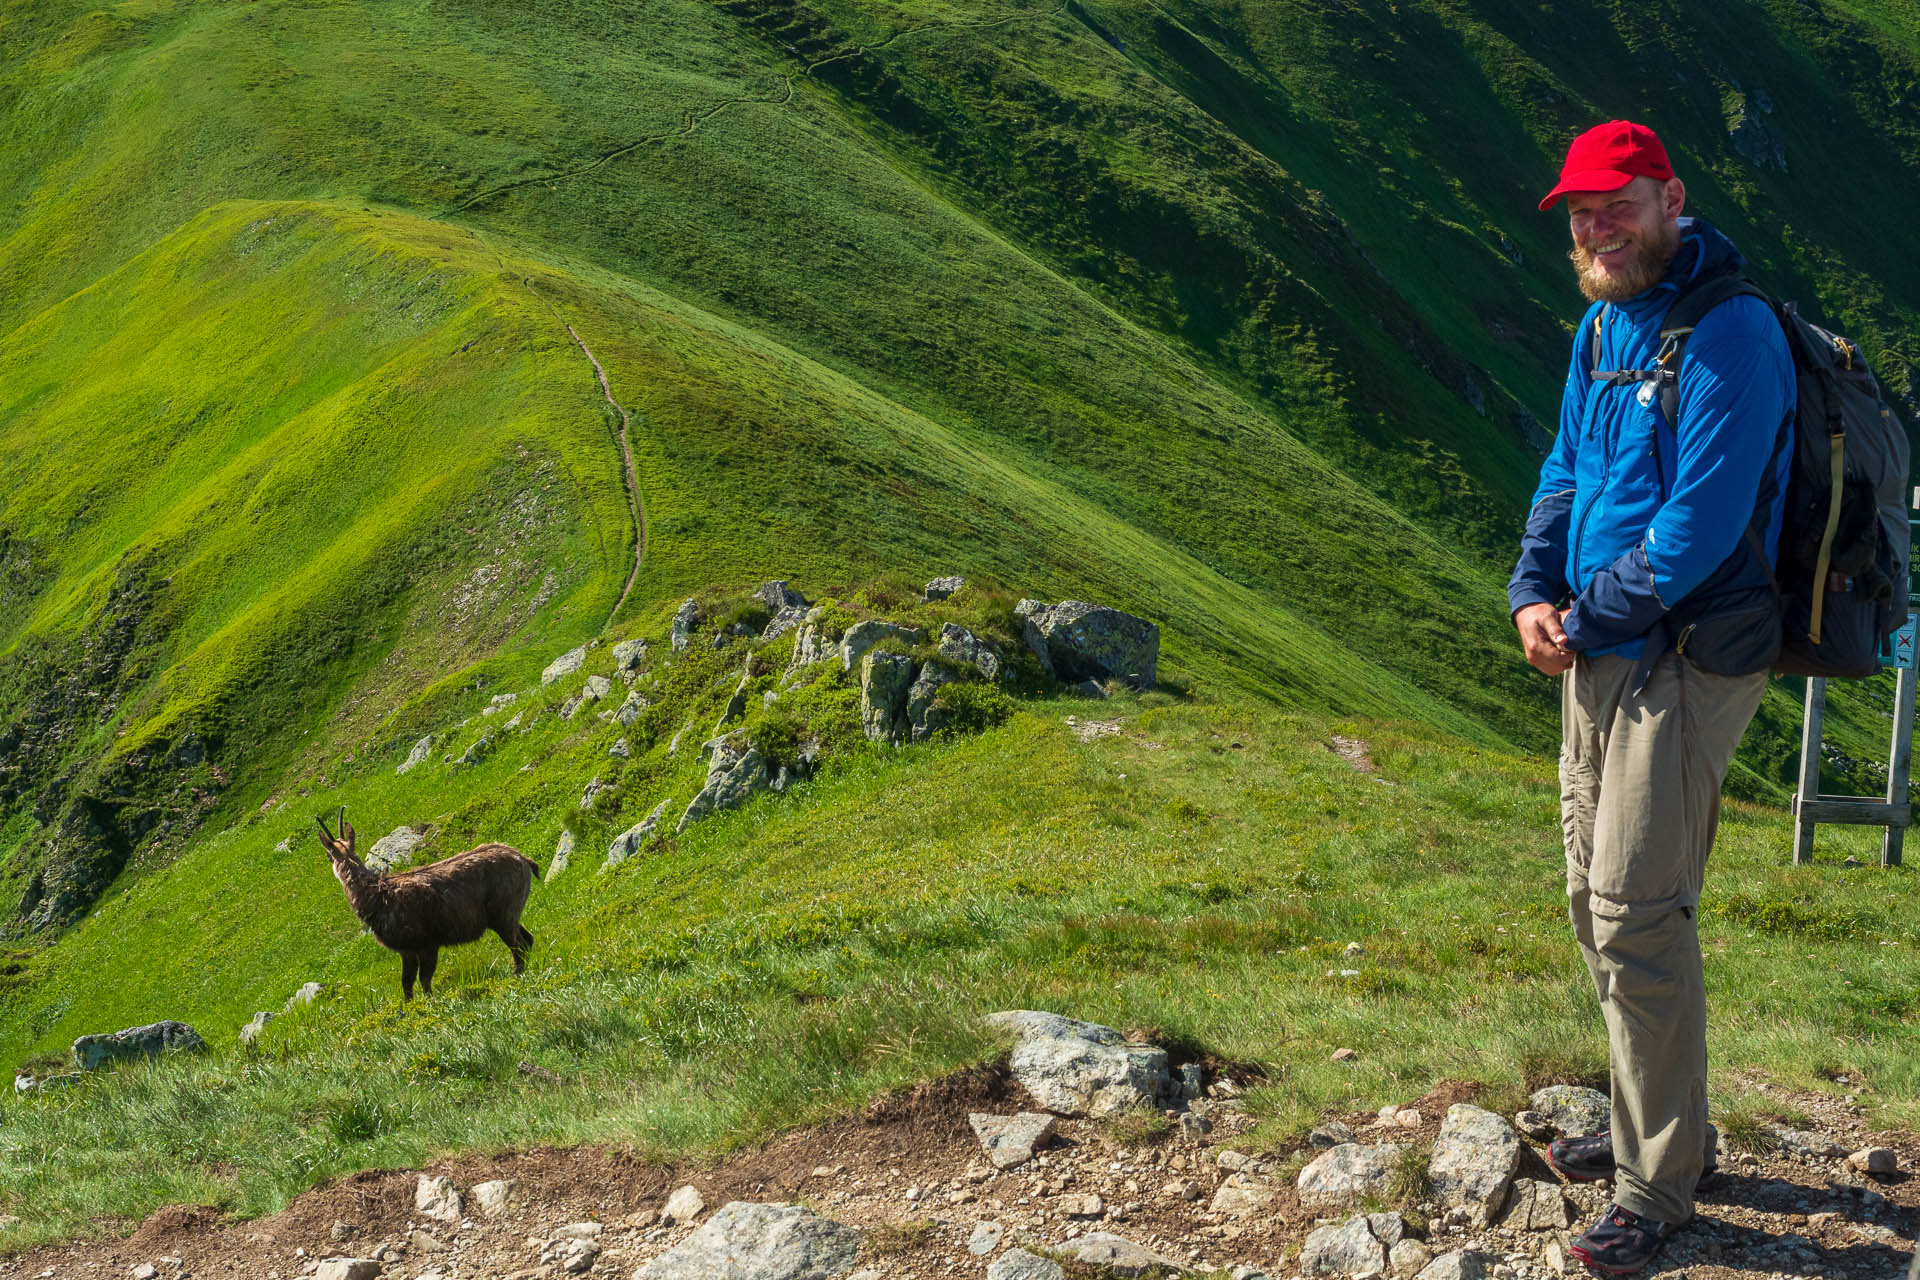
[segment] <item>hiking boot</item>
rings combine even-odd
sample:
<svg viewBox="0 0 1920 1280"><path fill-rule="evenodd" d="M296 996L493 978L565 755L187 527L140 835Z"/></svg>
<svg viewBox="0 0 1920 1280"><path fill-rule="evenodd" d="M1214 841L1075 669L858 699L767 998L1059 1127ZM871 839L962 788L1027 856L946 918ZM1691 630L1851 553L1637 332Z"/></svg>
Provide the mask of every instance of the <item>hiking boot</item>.
<svg viewBox="0 0 1920 1280"><path fill-rule="evenodd" d="M1568 1247L1568 1253L1593 1271L1603 1275L1623 1275L1636 1273L1646 1268L1668 1238L1686 1224L1669 1224L1638 1216L1616 1204Z"/></svg>
<svg viewBox="0 0 1920 1280"><path fill-rule="evenodd" d="M1555 1140L1548 1148L1548 1161L1552 1168L1571 1182L1602 1182L1611 1180L1615 1173L1615 1158L1609 1130L1593 1135ZM1709 1164L1703 1170L1696 1184L1696 1191L1707 1189L1717 1177L1717 1165Z"/></svg>

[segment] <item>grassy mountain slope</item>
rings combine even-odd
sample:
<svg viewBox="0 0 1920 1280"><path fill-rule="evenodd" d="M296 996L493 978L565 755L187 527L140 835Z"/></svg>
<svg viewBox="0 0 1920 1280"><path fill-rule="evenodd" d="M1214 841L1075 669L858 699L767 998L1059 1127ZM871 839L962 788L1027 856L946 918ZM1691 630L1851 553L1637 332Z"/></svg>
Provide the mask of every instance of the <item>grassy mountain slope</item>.
<svg viewBox="0 0 1920 1280"><path fill-rule="evenodd" d="M1451 0L1389 5L763 0L648 5L17 0L0 6L0 873L23 951L0 968L0 1057L55 1049L76 1034L172 1013L220 1037L309 977L326 978L340 1003L288 1021L267 1093L229 1056L206 1067L205 1134L252 1107L274 1166L237 1191L217 1151L161 1177L165 1153L140 1147L150 1190L47 1199L46 1232L178 1194L256 1207L327 1171L526 1135L714 1142L983 1052L955 990L992 971L992 997L1151 1020L1280 1072L1271 1108L1290 1123L1345 1087L1293 1059L1300 1040L1440 1018L1489 980L1483 1054L1401 1053L1375 1078L1526 1074L1524 1009L1580 987L1547 934L1520 961L1447 932L1450 896L1510 895L1517 865L1551 914L1549 763L1552 708L1513 646L1501 587L1559 394L1573 315L1562 222L1533 208L1571 132L1629 113L1662 128L1701 211L1731 233L1775 287L1860 338L1912 417L1920 270L1901 246L1920 173L1920 48L1907 3L1582 6ZM615 770L607 725L561 719L535 674L565 648L663 630L680 599L779 577L883 611L948 571L1014 594L1101 599L1159 621L1177 697L1147 704L1186 740L1126 766L1159 790L1131 791L1067 740L1048 706L951 751L848 757L807 793L697 832L604 880L576 870L536 900L545 969L523 988L497 988L477 951L451 964L472 1001L401 1015L384 996L392 964L355 930L311 847L310 808L347 802L373 834L430 821L430 855L501 837L545 858L564 825L590 856L662 798L683 804L702 772L667 740L718 715L716 658L703 652ZM1810 954L1872 987L1811 1013L1733 975L1728 1048L1809 1083L1839 1056L1904 1108L1913 1083L1888 1050L1913 1018L1895 986L1856 974L1885 920L1867 888L1790 881L1775 869L1778 817L1740 810L1723 942L1784 965ZM1313 985L1336 928L1380 928L1386 892L1433 958L1363 998ZM1408 792L1365 784L1367 820L1343 827L1319 745L1328 715L1393 723ZM1146 995L1225 954L1250 975L1286 945L1311 959L1211 1008ZM1762 796L1790 770L1799 692L1769 696L1736 786ZM338 1043L393 1065L374 1092L399 1120L335 1125ZM451 769L495 692L518 691L532 723L478 769ZM1848 691L1829 722L1854 761L1882 754L1885 690ZM46 1104L44 1139L118 1151L117 1111ZM757 1058L712 1067L716 1013L796 1054L802 1081ZM581 1090L534 1107L510 1088L513 1053L581 1073ZM173 1085L136 1072L101 1089L139 1115L177 1101ZM1247 724L1290 744L1247 773L1226 766ZM531 1028L465 1058L452 1046L490 1018ZM728 1100L704 1121L661 1101L709 1085ZM445 1111L404 1097L418 1080L459 1081ZM449 735L415 774L392 767L426 733ZM1092 1000L1114 958L1135 996ZM617 791L585 812L580 788L614 770ZM1087 884L1087 860L1117 848L1124 870ZM932 990L919 1014L871 1011ZM810 695L845 722L846 689ZM0 1185L50 1191L23 1167Z"/></svg>

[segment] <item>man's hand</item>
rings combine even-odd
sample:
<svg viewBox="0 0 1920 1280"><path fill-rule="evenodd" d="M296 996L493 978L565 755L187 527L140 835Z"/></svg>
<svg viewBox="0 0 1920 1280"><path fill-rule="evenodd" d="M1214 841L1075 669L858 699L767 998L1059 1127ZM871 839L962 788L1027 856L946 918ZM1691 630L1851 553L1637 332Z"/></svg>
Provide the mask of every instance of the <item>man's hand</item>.
<svg viewBox="0 0 1920 1280"><path fill-rule="evenodd" d="M1551 676L1563 673L1573 665L1574 655L1566 646L1568 638L1564 629L1564 613L1548 603L1538 603L1522 608L1513 616L1528 662L1542 673Z"/></svg>

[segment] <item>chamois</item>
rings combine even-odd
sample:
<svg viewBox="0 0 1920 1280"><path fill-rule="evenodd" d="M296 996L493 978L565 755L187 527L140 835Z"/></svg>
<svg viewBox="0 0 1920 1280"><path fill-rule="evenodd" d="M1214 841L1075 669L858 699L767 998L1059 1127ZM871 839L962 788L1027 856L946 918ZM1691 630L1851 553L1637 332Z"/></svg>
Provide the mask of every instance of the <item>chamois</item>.
<svg viewBox="0 0 1920 1280"><path fill-rule="evenodd" d="M510 949L516 975L524 972L526 956L535 939L519 922L534 878L539 874L536 864L510 846L490 842L428 866L394 874L383 874L367 868L355 851L356 835L341 806L337 819L339 835L329 831L323 817L316 816L325 849L353 911L383 946L401 954L403 1000L411 999L416 972L424 995L430 996L440 948L474 942L491 928Z"/></svg>

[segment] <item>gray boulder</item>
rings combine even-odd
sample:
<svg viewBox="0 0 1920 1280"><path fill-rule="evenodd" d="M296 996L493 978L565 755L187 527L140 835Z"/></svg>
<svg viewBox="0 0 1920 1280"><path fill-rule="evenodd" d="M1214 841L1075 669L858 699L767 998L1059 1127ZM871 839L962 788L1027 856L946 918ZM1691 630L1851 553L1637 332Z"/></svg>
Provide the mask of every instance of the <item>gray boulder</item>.
<svg viewBox="0 0 1920 1280"><path fill-rule="evenodd" d="M167 1052L205 1051L205 1041L191 1026L177 1021L167 1020L106 1034L81 1036L71 1043L72 1060L81 1072L94 1070L108 1063L156 1056Z"/></svg>
<svg viewBox="0 0 1920 1280"><path fill-rule="evenodd" d="M753 677L749 673L743 672L721 715L712 732L718 736L727 726L744 717L747 702L747 693Z"/></svg>
<svg viewBox="0 0 1920 1280"><path fill-rule="evenodd" d="M1308 1275L1357 1275L1388 1270L1390 1250L1406 1235L1406 1223L1399 1213L1386 1212L1356 1216L1343 1224L1322 1227L1309 1234L1302 1248L1298 1264L1301 1271Z"/></svg>
<svg viewBox="0 0 1920 1280"><path fill-rule="evenodd" d="M1460 1103L1450 1106L1431 1154L1428 1177L1431 1190L1443 1207L1464 1207L1472 1211L1476 1223L1484 1224L1500 1212L1519 1164L1521 1143L1517 1134L1504 1118L1471 1104Z"/></svg>
<svg viewBox="0 0 1920 1280"><path fill-rule="evenodd" d="M978 1113L970 1114L969 1121L990 1162L998 1169L1014 1168L1032 1158L1034 1153L1053 1133L1056 1121L1052 1114L1023 1112L1013 1116L1000 1116Z"/></svg>
<svg viewBox="0 0 1920 1280"><path fill-rule="evenodd" d="M426 841L430 828L425 825L416 826L404 825L394 829L377 841L366 854L363 860L368 869L383 873L410 859L416 850Z"/></svg>
<svg viewBox="0 0 1920 1280"><path fill-rule="evenodd" d="M543 687L552 684L560 679L577 671L583 664L588 651L588 646L582 645L559 656L543 670L541 678Z"/></svg>
<svg viewBox="0 0 1920 1280"><path fill-rule="evenodd" d="M278 1015L268 1011L257 1011L249 1021L239 1030L238 1039L244 1045L250 1045L263 1034L267 1024Z"/></svg>
<svg viewBox="0 0 1920 1280"><path fill-rule="evenodd" d="M650 704L637 692L630 692L614 715L615 720L623 726L631 726L647 708Z"/></svg>
<svg viewBox="0 0 1920 1280"><path fill-rule="evenodd" d="M613 646L611 652L617 672L628 673L637 670L644 661L647 651L647 642L639 637L617 643Z"/></svg>
<svg viewBox="0 0 1920 1280"><path fill-rule="evenodd" d="M594 674L586 678L581 690L583 701L598 701L606 697L611 690L612 684L610 678L604 675Z"/></svg>
<svg viewBox="0 0 1920 1280"><path fill-rule="evenodd" d="M463 754L452 762L454 768L474 767L485 761L491 754L495 744L495 735L490 733L484 733L469 746Z"/></svg>
<svg viewBox="0 0 1920 1280"><path fill-rule="evenodd" d="M1378 1197L1385 1194L1407 1147L1402 1144L1367 1145L1350 1143L1337 1146L1325 1152L1303 1168L1297 1178L1296 1186L1302 1205L1310 1207L1343 1207L1370 1196Z"/></svg>
<svg viewBox="0 0 1920 1280"><path fill-rule="evenodd" d="M912 738L916 741L924 740L950 723L951 715L945 708L935 704L940 686L957 681L959 675L938 661L929 661L923 665L908 692L906 703L906 717Z"/></svg>
<svg viewBox="0 0 1920 1280"><path fill-rule="evenodd" d="M966 579L956 576L942 576L926 583L923 589L923 602L933 602L948 599L966 585Z"/></svg>
<svg viewBox="0 0 1920 1280"><path fill-rule="evenodd" d="M761 641L771 641L802 625L811 610L800 606L790 606L775 613L761 633Z"/></svg>
<svg viewBox="0 0 1920 1280"><path fill-rule="evenodd" d="M860 663L861 717L864 734L871 740L898 743L906 737L910 728L907 716L907 705L914 675L914 663L904 655L884 653L865 653Z"/></svg>
<svg viewBox="0 0 1920 1280"><path fill-rule="evenodd" d="M691 636L701 617L701 609L696 599L689 598L680 605L673 618L670 633L670 644L674 652L684 652L689 645Z"/></svg>
<svg viewBox="0 0 1920 1280"><path fill-rule="evenodd" d="M844 671L852 672L859 668L862 658L881 640L896 639L909 646L917 646L926 642L926 633L916 628L906 627L889 621L876 619L859 622L848 628L841 641L839 650Z"/></svg>
<svg viewBox="0 0 1920 1280"><path fill-rule="evenodd" d="M1056 677L1049 651L1048 642L1036 619L1049 608L1039 601L1024 599L1015 607L1015 615L1021 619L1022 629L1022 642L1037 660L1044 676L1051 679Z"/></svg>
<svg viewBox="0 0 1920 1280"><path fill-rule="evenodd" d="M570 856L575 846L575 838L572 831L563 829L557 840L555 849L544 877L549 880L565 871L570 863Z"/></svg>
<svg viewBox="0 0 1920 1280"><path fill-rule="evenodd" d="M663 798L644 819L619 835L610 844L607 855L600 869L604 872L620 864L633 855L656 829L669 801Z"/></svg>
<svg viewBox="0 0 1920 1280"><path fill-rule="evenodd" d="M1418 1273L1417 1280L1490 1280L1498 1258L1494 1255L1474 1249L1463 1249L1444 1254L1436 1258Z"/></svg>
<svg viewBox="0 0 1920 1280"><path fill-rule="evenodd" d="M790 668L796 670L835 657L839 652L839 645L830 635L823 621L828 611L824 606L815 606L807 611L796 635Z"/></svg>
<svg viewBox="0 0 1920 1280"><path fill-rule="evenodd" d="M1104 1274L1121 1277L1134 1277L1168 1272L1183 1274L1188 1270L1180 1264L1116 1234L1108 1232L1092 1232L1063 1243L1059 1250L1073 1260L1102 1270Z"/></svg>
<svg viewBox="0 0 1920 1280"><path fill-rule="evenodd" d="M735 1201L724 1206L675 1248L635 1270L633 1280L829 1280L853 1269L861 1239L859 1230L817 1216L812 1210L794 1204L762 1204Z"/></svg>
<svg viewBox="0 0 1920 1280"><path fill-rule="evenodd" d="M676 827L676 832L684 832L688 826L714 814L739 808L755 794L767 789L773 777L767 761L759 751L750 748L735 758L731 752L716 749L705 786L689 805Z"/></svg>
<svg viewBox="0 0 1920 1280"><path fill-rule="evenodd" d="M1063 681L1121 679L1142 689L1155 683L1160 634L1155 623L1114 609L1082 601L1066 601L1028 614L1044 640L1055 675Z"/></svg>
<svg viewBox="0 0 1920 1280"><path fill-rule="evenodd" d="M1534 1092L1529 1101L1529 1108L1547 1118L1562 1136L1577 1137L1599 1133L1609 1128L1611 1120L1611 1104L1608 1095L1592 1088L1562 1084L1549 1086Z"/></svg>
<svg viewBox="0 0 1920 1280"><path fill-rule="evenodd" d="M395 774L403 775L427 760L431 754L435 735L427 734L416 742L405 760L395 767Z"/></svg>
<svg viewBox="0 0 1920 1280"><path fill-rule="evenodd" d="M764 583L755 591L755 599L775 615L786 609L806 610L809 603L803 595L789 586L783 579Z"/></svg>
<svg viewBox="0 0 1920 1280"><path fill-rule="evenodd" d="M987 1267L987 1280L1065 1280L1065 1272L1059 1263L1019 1248L1009 1250Z"/></svg>
<svg viewBox="0 0 1920 1280"><path fill-rule="evenodd" d="M282 1010L290 1010L297 1004L310 1004L318 997L321 991L321 985L317 982L309 982L302 985L287 1001Z"/></svg>
<svg viewBox="0 0 1920 1280"><path fill-rule="evenodd" d="M974 666L989 680L999 679L1006 669L995 650L959 624L949 622L943 625L938 645L939 656L950 662Z"/></svg>
<svg viewBox="0 0 1920 1280"><path fill-rule="evenodd" d="M380 1274L382 1264L374 1259L337 1257L321 1260L313 1273L313 1280L375 1280Z"/></svg>
<svg viewBox="0 0 1920 1280"><path fill-rule="evenodd" d="M987 1024L1013 1032L1017 1039L1009 1061L1014 1075L1044 1107L1060 1115L1102 1117L1130 1110L1156 1108L1175 1091L1164 1049L1131 1044L1115 1029L1043 1012L1023 1010L989 1014Z"/></svg>
<svg viewBox="0 0 1920 1280"><path fill-rule="evenodd" d="M1556 1231L1565 1229L1570 1223L1565 1200L1558 1185L1530 1179L1522 1179L1514 1182L1509 1193L1506 1207L1497 1225L1508 1230L1518 1232Z"/></svg>

